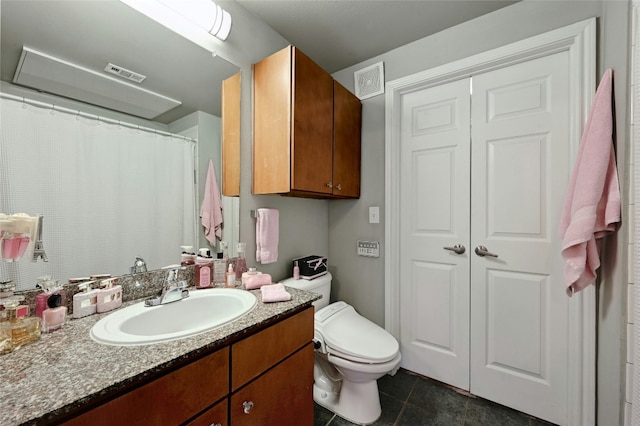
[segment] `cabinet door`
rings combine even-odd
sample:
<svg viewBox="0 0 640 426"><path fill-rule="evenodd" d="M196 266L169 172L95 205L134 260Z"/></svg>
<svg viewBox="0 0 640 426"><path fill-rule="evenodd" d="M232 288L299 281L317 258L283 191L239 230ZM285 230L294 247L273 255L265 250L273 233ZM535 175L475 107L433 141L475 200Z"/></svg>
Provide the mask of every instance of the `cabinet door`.
<svg viewBox="0 0 640 426"><path fill-rule="evenodd" d="M253 105L254 109L253 120L254 129L253 140L253 194L265 194L288 193L291 188L290 176L291 140L291 55L292 47L287 47L253 65Z"/></svg>
<svg viewBox="0 0 640 426"><path fill-rule="evenodd" d="M222 194L226 196L239 196L240 192L240 120L241 110L240 106L241 90L241 74L238 73L223 81L222 86L222 117L221 121L222 131Z"/></svg>
<svg viewBox="0 0 640 426"><path fill-rule="evenodd" d="M291 189L298 191L331 194L333 167L333 80L331 76L300 51L294 48L294 63L292 121L291 126L292 139L291 148Z"/></svg>
<svg viewBox="0 0 640 426"><path fill-rule="evenodd" d="M275 425L284 426L301 426L313 424L313 375L314 353L312 342L306 346L231 396L230 421L235 426Z"/></svg>
<svg viewBox="0 0 640 426"><path fill-rule="evenodd" d="M360 198L361 141L361 101L339 83L334 81L334 146L333 151L334 155L333 162L333 196L338 197Z"/></svg>

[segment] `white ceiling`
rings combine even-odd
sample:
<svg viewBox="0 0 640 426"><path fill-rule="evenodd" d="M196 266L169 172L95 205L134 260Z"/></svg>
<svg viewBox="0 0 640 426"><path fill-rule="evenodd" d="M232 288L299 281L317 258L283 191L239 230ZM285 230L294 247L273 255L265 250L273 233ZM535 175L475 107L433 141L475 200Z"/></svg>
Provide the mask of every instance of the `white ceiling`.
<svg viewBox="0 0 640 426"><path fill-rule="evenodd" d="M184 105L155 118L160 122L167 123L198 109L220 116L220 82L237 71L236 67L219 58L214 58L205 50L175 34L116 0L0 0L0 80L11 82L24 45L101 73L108 62L148 76L142 84L145 88L182 101ZM241 5L267 23L289 42L299 48L329 72L340 70L410 42L514 3L506 0L491 1L477 0L427 0L415 1L393 0L343 0L335 1L313 0L237 0ZM231 37L243 28L232 27Z"/></svg>

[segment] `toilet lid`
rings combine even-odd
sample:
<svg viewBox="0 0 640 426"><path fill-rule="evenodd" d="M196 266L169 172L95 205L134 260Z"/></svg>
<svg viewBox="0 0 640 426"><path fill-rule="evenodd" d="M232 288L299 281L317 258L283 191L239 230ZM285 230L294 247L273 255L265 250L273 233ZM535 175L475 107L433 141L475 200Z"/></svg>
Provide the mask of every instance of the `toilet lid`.
<svg viewBox="0 0 640 426"><path fill-rule="evenodd" d="M398 341L385 330L357 313L353 307L343 302L336 302L317 312L315 316L316 331L321 334L329 353L358 362L379 363L390 361L397 356L399 349Z"/></svg>

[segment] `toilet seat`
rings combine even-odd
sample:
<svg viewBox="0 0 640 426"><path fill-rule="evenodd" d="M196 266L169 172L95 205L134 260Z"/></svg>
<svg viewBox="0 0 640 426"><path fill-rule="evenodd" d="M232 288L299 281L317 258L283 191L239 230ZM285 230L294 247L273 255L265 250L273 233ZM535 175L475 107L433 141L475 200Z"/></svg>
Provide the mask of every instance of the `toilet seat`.
<svg viewBox="0 0 640 426"><path fill-rule="evenodd" d="M399 345L396 339L385 330L357 313L353 307L341 301L329 305L315 313L315 332L321 336L326 348L326 352L334 356L355 362L367 364L385 363L395 359L399 353Z"/></svg>

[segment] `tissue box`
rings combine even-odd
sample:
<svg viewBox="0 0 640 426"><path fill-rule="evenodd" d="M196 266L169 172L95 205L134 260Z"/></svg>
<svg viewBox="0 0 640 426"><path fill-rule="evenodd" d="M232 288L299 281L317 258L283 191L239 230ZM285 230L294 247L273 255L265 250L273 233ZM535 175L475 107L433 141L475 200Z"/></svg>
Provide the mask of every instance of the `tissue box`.
<svg viewBox="0 0 640 426"><path fill-rule="evenodd" d="M300 278L310 280L326 274L327 272L327 258L322 256L312 255L309 256L293 259L292 266L293 267L297 261L300 272Z"/></svg>

